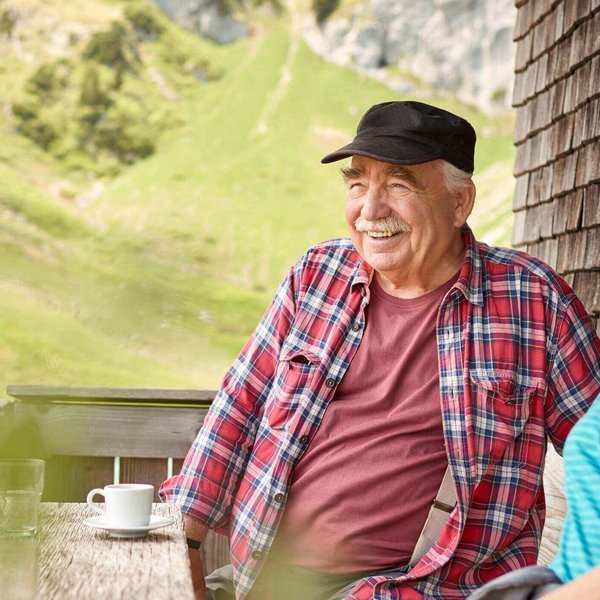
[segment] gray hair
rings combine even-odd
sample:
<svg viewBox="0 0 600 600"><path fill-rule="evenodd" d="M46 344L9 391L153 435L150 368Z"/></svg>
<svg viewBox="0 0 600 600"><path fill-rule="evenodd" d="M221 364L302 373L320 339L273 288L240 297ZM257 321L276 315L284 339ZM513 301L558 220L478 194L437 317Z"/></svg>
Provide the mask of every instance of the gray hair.
<svg viewBox="0 0 600 600"><path fill-rule="evenodd" d="M468 186L473 173L469 173L462 170L450 163L442 160L441 165L442 173L448 190L450 194L455 195L463 191Z"/></svg>

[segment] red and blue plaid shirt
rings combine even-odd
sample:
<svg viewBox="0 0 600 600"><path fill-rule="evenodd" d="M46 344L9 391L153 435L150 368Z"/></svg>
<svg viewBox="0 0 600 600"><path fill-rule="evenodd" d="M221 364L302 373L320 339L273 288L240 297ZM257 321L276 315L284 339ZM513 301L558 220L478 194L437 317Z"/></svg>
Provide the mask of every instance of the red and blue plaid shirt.
<svg viewBox="0 0 600 600"><path fill-rule="evenodd" d="M361 580L348 598L355 600L378 599L461 599L490 579L536 561L545 513L542 473L548 435L559 452L569 431L600 391L600 342L582 305L568 285L547 266L525 253L479 244L465 226L466 256L457 281L442 302L438 315L437 330L441 406L447 451L458 501L438 541L408 574L395 578L375 576ZM364 331L371 270L347 239L338 239L312 247L290 271L249 341L229 370L179 474L163 483L162 499L179 504L183 511L218 531L228 534L238 600L249 593L278 529L294 465L301 459L354 355Z"/></svg>

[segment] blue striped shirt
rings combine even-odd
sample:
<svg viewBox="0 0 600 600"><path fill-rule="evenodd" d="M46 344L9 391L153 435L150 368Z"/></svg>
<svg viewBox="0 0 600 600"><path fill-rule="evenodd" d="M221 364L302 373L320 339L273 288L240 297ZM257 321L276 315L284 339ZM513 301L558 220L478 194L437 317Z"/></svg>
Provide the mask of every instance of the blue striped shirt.
<svg viewBox="0 0 600 600"><path fill-rule="evenodd" d="M568 436L563 453L565 463L566 479L565 484L568 510L558 553L550 566L561 580L565 583L580 576L600 564L600 396L589 410L585 417L579 421Z"/></svg>

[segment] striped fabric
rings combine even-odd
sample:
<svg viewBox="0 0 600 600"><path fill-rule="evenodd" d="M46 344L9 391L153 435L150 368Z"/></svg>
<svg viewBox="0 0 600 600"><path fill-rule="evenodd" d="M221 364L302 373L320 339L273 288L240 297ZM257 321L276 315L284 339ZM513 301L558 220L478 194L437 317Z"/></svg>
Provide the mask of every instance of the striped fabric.
<svg viewBox="0 0 600 600"><path fill-rule="evenodd" d="M557 555L550 566L564 583L582 575L589 570L600 564L600 401L597 400L583 419L579 421L567 438L564 451L564 457L566 477L565 484L568 510Z"/></svg>
<svg viewBox="0 0 600 600"><path fill-rule="evenodd" d="M381 576L362 579L348 598L355 600L380 599L461 599L485 582L506 572L535 562L544 518L542 471L547 435L560 451L568 433L600 391L600 342L584 309L568 285L547 266L524 253L479 244L465 226L466 256L458 279L443 300L438 314L437 331L441 406L447 450L459 502L437 542L409 573L396 578ZM337 239L312 247L292 268L255 331L226 376L179 475L167 480L160 489L162 497L217 531L228 534L238 600L247 596L276 534L294 464L301 458L354 354L363 334L371 273L348 239Z"/></svg>

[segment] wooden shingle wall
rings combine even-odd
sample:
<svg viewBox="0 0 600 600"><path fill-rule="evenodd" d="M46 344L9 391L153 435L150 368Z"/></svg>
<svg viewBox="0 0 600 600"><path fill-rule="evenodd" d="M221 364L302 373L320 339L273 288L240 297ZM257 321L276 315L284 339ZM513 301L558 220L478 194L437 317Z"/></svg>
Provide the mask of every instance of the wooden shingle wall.
<svg viewBox="0 0 600 600"><path fill-rule="evenodd" d="M516 108L515 143L517 147L515 166L516 185L513 206L515 213L513 245L539 257L557 270L572 285L600 330L600 0L516 0L518 12L514 35L517 44L513 104Z"/></svg>

